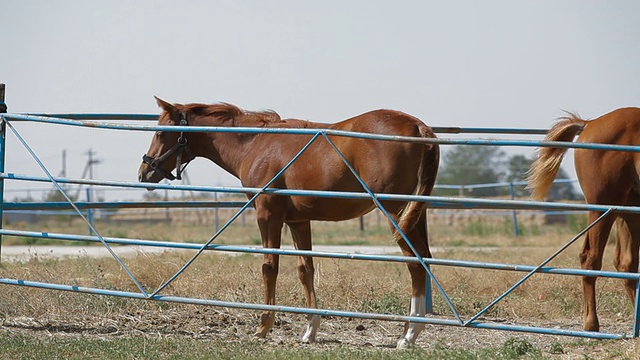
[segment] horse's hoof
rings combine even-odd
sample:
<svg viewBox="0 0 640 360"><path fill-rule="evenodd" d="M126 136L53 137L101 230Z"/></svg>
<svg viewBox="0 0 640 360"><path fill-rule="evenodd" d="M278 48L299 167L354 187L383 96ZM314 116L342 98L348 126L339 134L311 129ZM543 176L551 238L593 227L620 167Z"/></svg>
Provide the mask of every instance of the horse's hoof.
<svg viewBox="0 0 640 360"><path fill-rule="evenodd" d="M599 332L599 327L600 329L599 323L596 319L595 321L585 321L584 326L584 330L590 332Z"/></svg>
<svg viewBox="0 0 640 360"><path fill-rule="evenodd" d="M307 328L301 339L303 343L312 343L316 342L316 336L317 332L320 322L320 316L316 315L314 315L309 318L309 322L308 323Z"/></svg>
<svg viewBox="0 0 640 360"><path fill-rule="evenodd" d="M316 341L315 337L309 336L305 334L302 338L301 341L306 344L315 343Z"/></svg>
<svg viewBox="0 0 640 360"><path fill-rule="evenodd" d="M262 332L258 330L254 333L254 337L261 338L261 339L265 339L266 337L266 333L264 332Z"/></svg>
<svg viewBox="0 0 640 360"><path fill-rule="evenodd" d="M404 337L403 337L397 341L397 349L409 349L415 346L414 345L414 344L410 342Z"/></svg>

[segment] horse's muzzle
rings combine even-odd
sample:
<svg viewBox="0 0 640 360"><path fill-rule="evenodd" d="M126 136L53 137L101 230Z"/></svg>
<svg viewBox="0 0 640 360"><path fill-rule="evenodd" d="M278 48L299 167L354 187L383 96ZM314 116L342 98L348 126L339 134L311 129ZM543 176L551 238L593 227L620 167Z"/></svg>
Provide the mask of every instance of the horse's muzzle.
<svg viewBox="0 0 640 360"><path fill-rule="evenodd" d="M158 172L150 168L147 164L143 163L140 167L138 173L138 181L142 183L157 183L164 178L162 175L159 176ZM148 191L153 191L155 188L147 188Z"/></svg>

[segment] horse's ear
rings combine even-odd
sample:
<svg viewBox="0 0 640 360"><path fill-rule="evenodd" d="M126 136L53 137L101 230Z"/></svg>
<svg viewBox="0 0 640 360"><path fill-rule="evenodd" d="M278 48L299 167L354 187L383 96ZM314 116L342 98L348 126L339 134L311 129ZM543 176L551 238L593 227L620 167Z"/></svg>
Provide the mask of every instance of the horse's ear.
<svg viewBox="0 0 640 360"><path fill-rule="evenodd" d="M158 97L154 95L154 97L159 107L161 108L169 114L172 120L177 119L178 115L179 115L179 111L176 106L163 100Z"/></svg>
<svg viewBox="0 0 640 360"><path fill-rule="evenodd" d="M154 97L156 100L158 106L164 110L168 112L170 112L175 109L175 106L165 101L154 95Z"/></svg>

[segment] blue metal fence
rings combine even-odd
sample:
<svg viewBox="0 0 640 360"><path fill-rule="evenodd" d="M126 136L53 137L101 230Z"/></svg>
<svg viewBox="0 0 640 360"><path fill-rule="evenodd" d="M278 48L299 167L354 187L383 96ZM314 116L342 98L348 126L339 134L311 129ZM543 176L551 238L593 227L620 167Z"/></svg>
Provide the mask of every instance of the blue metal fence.
<svg viewBox="0 0 640 360"><path fill-rule="evenodd" d="M214 201L192 200L188 202L164 201L145 202L113 201L91 202L89 197L90 191L87 187L87 201L82 203L76 203L80 209L84 209L89 213L93 209L112 210L108 212L101 212L101 214L115 214L120 209L177 208L216 208L214 221L216 230L220 227L218 212L218 208L240 208L245 202L231 201L218 201L218 192L213 193ZM20 219L30 219L27 221L36 221L40 216L53 215L74 215L73 208L68 202L53 202L43 203L35 201L31 202L4 202L4 212L8 219L21 215ZM461 194L467 190L487 188L501 188L508 187L511 200L516 200L516 187L523 187L527 183L523 181L460 185L435 184L434 189L441 189L456 190ZM510 217L512 221L513 233L516 237L520 235L520 226L518 219L517 211L514 209L501 212L488 212L480 210L473 210L474 213L483 216L491 216ZM548 215L563 215L576 213L576 211L557 211L544 211ZM576 179L556 179L552 183L559 184L576 183ZM360 230L364 231L364 219L360 217ZM135 190L132 188L121 188L119 189L109 189L114 191ZM49 192L50 188L39 190ZM458 213L454 209L451 213ZM13 191L26 191L14 189ZM440 211L439 215L445 214ZM91 222L89 215L87 219ZM29 193L33 192L29 188ZM81 186L84 184L76 184Z"/></svg>
<svg viewBox="0 0 640 360"><path fill-rule="evenodd" d="M158 117L154 115L101 114L67 114L55 116L15 114L2 114L3 131L0 140L0 171L1 185L5 180L22 181L51 182L66 198L67 202L29 204L10 202L0 204L0 221L3 209L73 209L77 215L85 220L93 233L87 236L0 229L0 236L25 236L33 238L99 242L110 252L112 256L127 273L140 292L129 292L44 283L20 279L0 278L2 284L153 300L259 310L269 310L300 313L435 324L478 328L576 336L590 338L620 338L638 335L638 305L636 304L636 320L629 334L602 333L512 325L478 321L480 316L535 273L639 279L639 274L546 267L548 262L577 240L585 229L538 266L498 264L414 257L333 253L232 246L212 244L216 237L250 205L251 201L244 203L196 202L129 202L125 203L91 202L73 202L65 194L61 184L83 184L99 186L243 194L273 194L293 196L315 196L319 197L372 199L385 212L379 201L394 200L425 202L429 208L468 209L509 209L601 211L607 214L613 211L640 213L640 207L572 204L511 200L478 199L390 194L373 194L363 182L363 192L314 191L268 188L269 184L262 188L219 187L161 184L144 184L128 182L79 179L52 176L17 130L11 124L12 120L128 131L160 131L256 133L260 132L313 135L311 142L323 138L330 142L328 136L344 136L391 141L404 141L441 144L581 148L630 151L639 152L640 147L597 144L519 140L456 139L429 139L356 133L330 130L301 129L212 128L208 127L155 126L89 121L94 120L152 120ZM224 251L254 253L270 253L360 260L421 263L429 274L435 286L448 303L455 319L446 320L428 317L415 317L255 304L166 296L160 294L167 285L181 274L202 251ZM205 243L195 244L104 237L90 224L82 209L153 207L199 207L204 206L240 207L239 211ZM452 266L527 272L525 276L508 290L475 315L466 320L462 319L431 271L429 266ZM147 292L110 247L115 244L124 244L197 250L195 255L172 277L154 291ZM4 171L5 141L5 125L30 153L47 175L43 177ZM436 128L436 132L463 133L542 134L544 130L473 128Z"/></svg>

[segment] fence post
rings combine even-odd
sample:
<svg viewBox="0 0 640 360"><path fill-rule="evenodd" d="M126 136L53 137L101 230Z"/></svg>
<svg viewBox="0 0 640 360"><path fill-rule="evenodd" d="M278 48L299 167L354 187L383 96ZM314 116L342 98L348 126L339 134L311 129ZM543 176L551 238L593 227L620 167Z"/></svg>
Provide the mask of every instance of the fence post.
<svg viewBox="0 0 640 360"><path fill-rule="evenodd" d="M6 131L5 119L1 117L0 126L0 172L4 173L5 169L6 147L5 140L6 142ZM3 225L4 194L4 179L0 179L0 230ZM7 113L7 108L5 102L5 84L0 84L0 113ZM0 258L1 260L2 237L0 233Z"/></svg>
<svg viewBox="0 0 640 360"><path fill-rule="evenodd" d="M219 214L217 205L214 209L215 225L215 231L217 232L219 229ZM214 192L214 199L217 204L218 201L218 192Z"/></svg>
<svg viewBox="0 0 640 360"><path fill-rule="evenodd" d="M633 332L633 337L637 339L640 335L640 281L636 281L636 293L635 298L634 309L635 315L634 313ZM639 265L638 272L640 272L640 267Z"/></svg>
<svg viewBox="0 0 640 360"><path fill-rule="evenodd" d="M93 216L92 209L88 207L87 208L87 220L89 223L89 228L88 226L89 231L89 235L94 235L93 231L92 226L94 226L93 221ZM87 186L86 191L86 202L89 203L91 202L91 188Z"/></svg>
<svg viewBox="0 0 640 360"><path fill-rule="evenodd" d="M512 212L513 223L514 231L515 236L518 237L519 235L519 230L518 228L516 211L515 208ZM514 186L513 182L509 182L509 185L511 200L515 200L515 193Z"/></svg>
<svg viewBox="0 0 640 360"><path fill-rule="evenodd" d="M432 281L431 277L428 272L426 275L425 290L425 309L427 314L433 314L433 302L432 285ZM429 268L430 270L430 265L427 265Z"/></svg>

